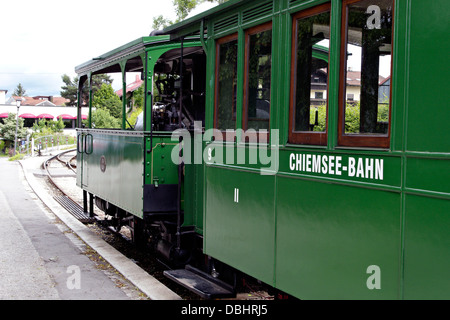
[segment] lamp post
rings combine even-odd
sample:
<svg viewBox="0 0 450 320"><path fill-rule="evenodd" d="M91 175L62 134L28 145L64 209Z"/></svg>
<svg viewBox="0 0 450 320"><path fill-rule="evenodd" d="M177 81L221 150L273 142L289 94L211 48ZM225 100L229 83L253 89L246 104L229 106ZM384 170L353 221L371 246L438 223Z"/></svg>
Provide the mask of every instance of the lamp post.
<svg viewBox="0 0 450 320"><path fill-rule="evenodd" d="M22 101L18 99L17 101L16 99L17 112L16 119L16 123L15 138L14 155L18 154L17 153L17 138L18 126L19 114L19 110L21 102Z"/></svg>

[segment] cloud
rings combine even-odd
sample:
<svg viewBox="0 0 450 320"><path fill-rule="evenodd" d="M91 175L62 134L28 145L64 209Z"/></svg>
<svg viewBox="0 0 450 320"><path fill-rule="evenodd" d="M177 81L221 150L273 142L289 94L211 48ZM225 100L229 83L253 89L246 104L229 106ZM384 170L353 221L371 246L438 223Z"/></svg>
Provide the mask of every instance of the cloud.
<svg viewBox="0 0 450 320"><path fill-rule="evenodd" d="M128 0L124 2L117 2L106 0L82 0L72 1L50 0L16 0L2 2L2 19L0 19L0 30L2 30L2 50L0 50L0 89L7 89L9 97L19 82L23 85L29 96L38 95L59 95L60 89L62 85L61 76L67 74L72 77L76 75L74 70L76 66L113 49L150 33L154 16L162 15L171 18L175 15L172 1L150 0Z"/></svg>

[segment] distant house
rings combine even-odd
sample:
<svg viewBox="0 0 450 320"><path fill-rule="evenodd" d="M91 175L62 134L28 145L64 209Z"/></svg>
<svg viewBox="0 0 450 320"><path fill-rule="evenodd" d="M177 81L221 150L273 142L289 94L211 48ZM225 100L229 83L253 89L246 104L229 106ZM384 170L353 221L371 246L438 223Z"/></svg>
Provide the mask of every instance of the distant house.
<svg viewBox="0 0 450 320"><path fill-rule="evenodd" d="M379 96L379 101L378 101L380 104L389 102L390 92L390 83L391 77L389 76L379 83L379 93L378 98Z"/></svg>
<svg viewBox="0 0 450 320"><path fill-rule="evenodd" d="M133 95L133 92L137 90L144 82L145 81L141 80L140 75L136 75L135 81L131 83L126 86L126 95L128 106L128 108L131 108L134 104L134 99L132 99ZM123 93L123 89L120 89L115 92L122 100Z"/></svg>
<svg viewBox="0 0 450 320"><path fill-rule="evenodd" d="M71 101L62 97L48 96L20 97L18 96L12 96L2 104L0 102L0 122L3 119L8 117L9 113L17 113L16 101L20 99L19 117L25 119L24 126L27 127L31 127L41 119L54 120L62 119L67 129L72 129L76 127L77 112L77 108L72 106L67 106L65 105ZM87 119L88 113L88 108L82 108L82 119ZM6 92L6 90L0 90L0 95L2 91Z"/></svg>
<svg viewBox="0 0 450 320"><path fill-rule="evenodd" d="M328 77L326 69L319 69L314 71L311 76L311 92L310 97L311 105L322 105L326 103L327 93L327 83Z"/></svg>
<svg viewBox="0 0 450 320"><path fill-rule="evenodd" d="M0 105L2 105L6 103L6 95L8 91L9 90L1 89L0 90Z"/></svg>
<svg viewBox="0 0 450 320"><path fill-rule="evenodd" d="M347 78L346 93L347 95L346 100L349 102L356 101L360 101L361 89L361 72L359 71L354 71L348 70L347 73ZM381 84L387 79L379 75L379 86L383 85ZM389 97L389 94L386 96Z"/></svg>
<svg viewBox="0 0 450 320"><path fill-rule="evenodd" d="M311 76L311 105L317 105L324 104L327 96L327 82L328 78L326 69L318 69ZM347 70L346 87L346 102L353 102L360 101L361 89L361 72L357 71ZM385 78L379 75L379 103L386 103L386 100L389 99L390 87L390 77Z"/></svg>
<svg viewBox="0 0 450 320"><path fill-rule="evenodd" d="M48 96L42 96L26 97L12 96L5 102L8 104L15 104L17 100L21 100L21 106L66 106L66 103L68 103L71 101L62 97Z"/></svg>

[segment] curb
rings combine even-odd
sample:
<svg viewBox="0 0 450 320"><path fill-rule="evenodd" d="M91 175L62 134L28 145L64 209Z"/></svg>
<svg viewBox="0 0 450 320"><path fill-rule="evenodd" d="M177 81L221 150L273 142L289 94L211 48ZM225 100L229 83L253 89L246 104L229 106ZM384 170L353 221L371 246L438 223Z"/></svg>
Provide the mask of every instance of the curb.
<svg viewBox="0 0 450 320"><path fill-rule="evenodd" d="M110 245L96 235L87 227L79 221L64 209L49 195L42 191L38 182L30 172L25 159L19 161L23 170L24 176L31 188L44 204L75 233L94 250L101 256L134 285L144 293L152 300L182 300L182 298L134 263Z"/></svg>

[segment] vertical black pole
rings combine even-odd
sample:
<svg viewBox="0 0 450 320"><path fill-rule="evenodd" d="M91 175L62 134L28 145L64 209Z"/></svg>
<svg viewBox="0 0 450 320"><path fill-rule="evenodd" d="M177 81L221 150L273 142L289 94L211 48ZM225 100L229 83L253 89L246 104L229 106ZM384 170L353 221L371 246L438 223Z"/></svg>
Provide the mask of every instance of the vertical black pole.
<svg viewBox="0 0 450 320"><path fill-rule="evenodd" d="M92 218L94 217L94 206L93 201L94 197L92 193L89 193L89 217Z"/></svg>
<svg viewBox="0 0 450 320"><path fill-rule="evenodd" d="M180 101L179 102L180 106L179 117L179 128L181 128L182 119L183 107L183 64L184 62L183 57L184 53L183 42L184 38L181 38L181 47L180 66L180 92L179 97Z"/></svg>
<svg viewBox="0 0 450 320"><path fill-rule="evenodd" d="M83 190L83 212L86 213L88 212L87 195L87 191L85 190Z"/></svg>
<svg viewBox="0 0 450 320"><path fill-rule="evenodd" d="M181 244L181 194L182 172L182 164L183 166L181 150L182 137L180 134L179 143L180 148L179 153L178 178L178 191L177 195L178 197L177 202L178 200L177 207L177 234L176 232L177 240L177 249L180 250ZM183 45L183 38L181 38L181 45L180 68L180 92L179 96L180 102L179 125L179 128L181 128L182 119L183 105L183 56L184 52Z"/></svg>

